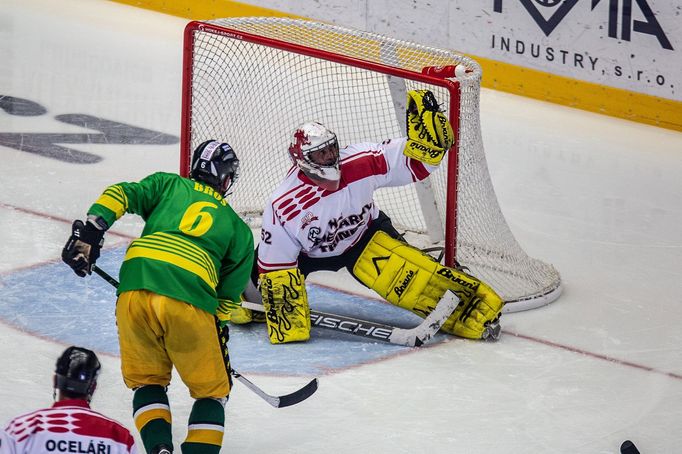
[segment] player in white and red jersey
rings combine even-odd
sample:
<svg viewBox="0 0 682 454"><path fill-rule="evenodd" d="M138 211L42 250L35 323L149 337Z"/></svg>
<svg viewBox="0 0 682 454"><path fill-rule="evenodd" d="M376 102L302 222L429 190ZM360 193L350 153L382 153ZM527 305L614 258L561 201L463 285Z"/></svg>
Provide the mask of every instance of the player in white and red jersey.
<svg viewBox="0 0 682 454"><path fill-rule="evenodd" d="M403 155L406 139L401 138L380 143L363 143L350 145L338 151L329 153L339 166L340 179L332 183L336 188L330 188L327 182L318 183L297 167L292 168L282 184L275 190L263 213L263 233L259 248L257 263L260 273L306 264L305 258L325 258L341 256L359 241L381 214L373 198L375 189L387 186L400 186L424 179L435 168ZM310 130L318 129L321 134L334 135L318 123L310 123ZM302 263L298 263L300 254L305 254Z"/></svg>
<svg viewBox="0 0 682 454"><path fill-rule="evenodd" d="M0 453L5 454L14 454L16 453L14 440L8 435L4 429L0 428Z"/></svg>
<svg viewBox="0 0 682 454"><path fill-rule="evenodd" d="M91 409L90 402L96 386L100 364L94 352L84 348L72 346L66 349L57 361L54 379L55 395L55 402L52 407L39 410L14 418L7 426L0 445L0 453L6 454L61 453L130 454L137 454L133 436L123 425Z"/></svg>
<svg viewBox="0 0 682 454"><path fill-rule="evenodd" d="M489 287L478 280L455 269L442 266L432 258L406 243L393 226L389 217L378 209L373 197L374 191L382 187L407 185L424 179L435 169L454 142L454 134L447 118L440 110L433 94L426 90L408 91L408 136L379 143L362 143L350 145L340 150L336 135L318 122L308 122L294 131L289 150L294 165L264 208L261 236L252 280L259 282L260 295L265 306L270 342L277 343L308 340L310 330L310 316L304 282L305 276L314 271L348 269L354 277L392 303L424 317L430 313L447 290L452 290L460 299L460 305L440 329L453 334L474 339L485 337L491 324L497 324L503 302ZM248 321L250 313L243 309L233 314L233 322Z"/></svg>

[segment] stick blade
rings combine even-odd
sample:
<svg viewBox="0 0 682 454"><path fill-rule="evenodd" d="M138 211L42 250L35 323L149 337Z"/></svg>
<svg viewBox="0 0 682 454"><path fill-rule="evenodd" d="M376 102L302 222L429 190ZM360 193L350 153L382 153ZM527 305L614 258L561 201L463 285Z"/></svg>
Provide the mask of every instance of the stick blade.
<svg viewBox="0 0 682 454"><path fill-rule="evenodd" d="M447 319L453 313L460 301L458 297L451 291L446 291L441 299L429 315L424 319L420 325L410 329L394 328L388 340L392 343L412 347L420 347L430 340L438 331L442 325Z"/></svg>
<svg viewBox="0 0 682 454"><path fill-rule="evenodd" d="M315 393L318 387L318 382L317 378L313 379L308 384L296 391L286 395L280 396L271 395L265 392L245 377L232 369L232 375L243 384L272 406L276 408L281 408L297 404L305 400Z"/></svg>
<svg viewBox="0 0 682 454"><path fill-rule="evenodd" d="M625 440L622 444L620 448L620 450L621 454L640 454L640 452L631 440Z"/></svg>
<svg viewBox="0 0 682 454"><path fill-rule="evenodd" d="M308 383L308 384L296 391L292 393L286 395L280 396L276 407L281 408L291 406L300 403L308 398L317 391L318 387L318 380L319 379L315 378Z"/></svg>

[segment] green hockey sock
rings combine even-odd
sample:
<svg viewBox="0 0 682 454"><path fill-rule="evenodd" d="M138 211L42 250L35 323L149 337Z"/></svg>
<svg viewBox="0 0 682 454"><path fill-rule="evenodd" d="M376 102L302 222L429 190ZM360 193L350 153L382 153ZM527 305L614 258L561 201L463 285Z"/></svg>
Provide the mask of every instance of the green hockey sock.
<svg viewBox="0 0 682 454"><path fill-rule="evenodd" d="M168 398L164 387L157 385L149 385L137 389L134 393L133 402L133 415L135 423L143 442L146 451L151 452L154 447L160 444L164 444L173 447L171 425L172 420Z"/></svg>
<svg viewBox="0 0 682 454"><path fill-rule="evenodd" d="M219 401L215 399L206 398L196 400L192 408L189 419L187 438L181 446L183 454L219 454L222 444L224 430L225 416L223 404Z"/></svg>

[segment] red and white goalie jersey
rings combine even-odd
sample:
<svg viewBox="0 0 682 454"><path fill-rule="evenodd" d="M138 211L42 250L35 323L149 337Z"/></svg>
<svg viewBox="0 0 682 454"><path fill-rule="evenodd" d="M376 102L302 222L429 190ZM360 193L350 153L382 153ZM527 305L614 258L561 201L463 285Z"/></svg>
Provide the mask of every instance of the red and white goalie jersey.
<svg viewBox="0 0 682 454"><path fill-rule="evenodd" d="M375 190L382 187L401 186L423 180L436 168L407 157L403 153L407 138L389 140L379 143L361 143L348 146L340 150L341 178L339 188L335 191L326 190L318 186L295 166L290 171L266 204L263 215L263 223L258 251L258 265L260 273L296 267L300 252L314 258L338 256L357 242L366 231L370 222L378 216L379 209L375 204L373 196Z"/></svg>
<svg viewBox="0 0 682 454"><path fill-rule="evenodd" d="M123 425L92 410L85 400L75 399L58 401L50 408L39 410L14 418L5 429L6 434L0 449L1 454L52 453L132 454L137 454L133 436Z"/></svg>

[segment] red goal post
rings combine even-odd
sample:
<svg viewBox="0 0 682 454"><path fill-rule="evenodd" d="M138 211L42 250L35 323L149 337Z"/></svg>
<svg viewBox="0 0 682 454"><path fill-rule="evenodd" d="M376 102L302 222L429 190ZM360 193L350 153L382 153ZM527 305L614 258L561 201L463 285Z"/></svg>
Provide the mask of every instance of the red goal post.
<svg viewBox="0 0 682 454"><path fill-rule="evenodd" d="M561 291L560 276L552 266L528 256L517 243L500 210L487 169L479 125L480 66L473 60L450 51L428 47L379 35L311 21L274 18L234 18L190 23L186 26L183 61L182 121L180 173L187 176L192 149L205 140L215 139L231 143L240 159L242 175L229 202L255 228L268 196L281 181L291 164L286 150L292 129L306 121L319 121L337 133L341 145L364 142L376 142L405 135L405 102L407 90L426 88L433 91L450 120L458 138L444 163L425 182L398 188L383 188L376 193L376 204L392 218L397 228L418 235L428 243L441 243L445 250L445 263L451 265L456 260L493 287L508 303L504 310L509 312L528 309L549 303L558 297Z"/></svg>

